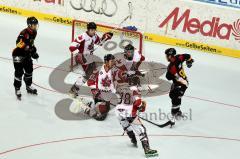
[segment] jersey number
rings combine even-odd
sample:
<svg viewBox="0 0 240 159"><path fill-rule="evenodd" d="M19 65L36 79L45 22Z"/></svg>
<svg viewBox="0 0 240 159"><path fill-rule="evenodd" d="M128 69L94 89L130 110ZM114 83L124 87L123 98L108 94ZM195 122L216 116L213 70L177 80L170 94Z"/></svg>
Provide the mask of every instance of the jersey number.
<svg viewBox="0 0 240 159"><path fill-rule="evenodd" d="M128 105L131 104L131 95L128 93L121 93L121 95L120 102L117 104L121 104L123 102L123 103ZM125 101L123 101L123 100L124 100Z"/></svg>

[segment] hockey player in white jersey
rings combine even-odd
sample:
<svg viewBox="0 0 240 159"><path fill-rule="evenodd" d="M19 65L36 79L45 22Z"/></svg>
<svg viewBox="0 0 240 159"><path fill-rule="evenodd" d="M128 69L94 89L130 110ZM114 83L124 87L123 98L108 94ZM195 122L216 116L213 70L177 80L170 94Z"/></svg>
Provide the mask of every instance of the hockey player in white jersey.
<svg viewBox="0 0 240 159"><path fill-rule="evenodd" d="M146 102L141 99L141 96L140 91L138 86L140 86L140 80L138 76L134 76L134 78L129 79L132 80L127 82L129 83L124 82L124 79L118 79L117 88L116 86L117 93L121 95L121 99L120 101L116 107L116 114L118 119L120 123L123 128L124 132L126 132L130 139L133 145L133 146L137 147L137 140L135 135L136 133L139 137L143 147L145 154L146 157L154 157L158 156L157 150L154 150L150 149L149 140L146 131L146 129L140 120L138 116L138 112L144 112L146 108ZM119 84L119 80L120 81L124 83L120 83Z"/></svg>
<svg viewBox="0 0 240 159"><path fill-rule="evenodd" d="M91 90L92 92L94 101L93 104L89 104L89 102L84 102L84 100L78 100L78 105L85 113L99 121L105 120L110 109L110 101L115 98L117 101L117 96L115 95L116 91L114 86L113 79L112 69L115 64L115 58L112 54L108 54L104 56L104 64L101 68L97 74L94 75L97 77L91 77L87 82L89 86L94 87L96 87Z"/></svg>
<svg viewBox="0 0 240 159"><path fill-rule="evenodd" d="M75 83L71 88L70 93L74 98L78 95L79 87L85 83L96 69L96 63L92 60L94 60L93 56L94 50L94 46L97 45L101 45L106 41L111 39L114 33L108 32L104 34L103 34L102 38L99 37L96 32L97 26L94 22L91 22L87 24L87 31L79 35L78 36L71 44L69 48L72 54L76 54L75 59L76 63L81 65L84 71L85 75L79 77Z"/></svg>
<svg viewBox="0 0 240 159"><path fill-rule="evenodd" d="M124 47L124 51L123 58L121 56L119 60L118 58L117 61L116 65L119 69L124 70L126 71L128 76L136 75L140 76L144 76L144 74L143 74L139 71L139 67L141 64L145 59L145 57L135 48L134 47L132 44L129 44Z"/></svg>

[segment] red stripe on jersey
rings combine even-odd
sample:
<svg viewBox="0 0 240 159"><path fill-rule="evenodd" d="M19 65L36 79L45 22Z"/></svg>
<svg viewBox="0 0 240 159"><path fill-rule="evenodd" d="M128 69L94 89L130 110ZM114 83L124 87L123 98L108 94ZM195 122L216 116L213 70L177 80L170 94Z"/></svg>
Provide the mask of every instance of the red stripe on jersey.
<svg viewBox="0 0 240 159"><path fill-rule="evenodd" d="M81 41L80 45L78 49L79 49L79 53L83 53L84 51L85 40L84 40L82 41Z"/></svg>
<svg viewBox="0 0 240 159"><path fill-rule="evenodd" d="M96 85L95 81L93 79L89 79L87 82L87 85L90 86Z"/></svg>
<svg viewBox="0 0 240 159"><path fill-rule="evenodd" d="M139 96L140 95L137 91L133 91L133 96Z"/></svg>
<svg viewBox="0 0 240 159"><path fill-rule="evenodd" d="M181 55L178 57L181 62L183 62L184 61L184 57L185 56Z"/></svg>
<svg viewBox="0 0 240 159"><path fill-rule="evenodd" d="M100 38L96 33L95 37L96 35L96 39L94 43L97 44L101 43L100 42Z"/></svg>
<svg viewBox="0 0 240 159"><path fill-rule="evenodd" d="M174 75L177 73L177 70L175 65L171 66L171 68L169 70L170 73Z"/></svg>
<svg viewBox="0 0 240 159"><path fill-rule="evenodd" d="M96 89L98 89L98 81L99 71L96 75Z"/></svg>

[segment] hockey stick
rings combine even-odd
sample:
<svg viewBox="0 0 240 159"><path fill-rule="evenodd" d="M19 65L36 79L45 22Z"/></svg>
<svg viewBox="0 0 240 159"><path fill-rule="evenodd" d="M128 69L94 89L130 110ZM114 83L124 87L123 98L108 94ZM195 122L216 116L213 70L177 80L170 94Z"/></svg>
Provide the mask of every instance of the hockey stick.
<svg viewBox="0 0 240 159"><path fill-rule="evenodd" d="M173 122L170 120L166 122L163 124L158 124L148 120L144 118L139 116L139 118L147 122L159 127L162 128L166 127L170 125L171 129L174 124L175 126L175 122Z"/></svg>
<svg viewBox="0 0 240 159"><path fill-rule="evenodd" d="M171 129L173 126L174 124L175 126L175 122L174 122L170 120L162 124L158 124L148 120L144 118L139 115L138 116L139 118L147 122L159 127L162 128L166 127L170 125ZM110 102L111 105L116 106L115 104L111 103ZM123 134L124 136L124 133Z"/></svg>

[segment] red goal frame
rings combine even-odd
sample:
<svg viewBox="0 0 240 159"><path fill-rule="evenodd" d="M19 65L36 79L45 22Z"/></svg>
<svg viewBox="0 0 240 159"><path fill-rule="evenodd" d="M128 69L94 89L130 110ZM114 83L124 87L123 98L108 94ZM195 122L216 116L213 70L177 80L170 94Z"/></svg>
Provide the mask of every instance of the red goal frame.
<svg viewBox="0 0 240 159"><path fill-rule="evenodd" d="M139 37L139 46L137 47L140 53L142 54L143 52L143 34L141 32L129 30L117 27L109 26L110 25L105 25L97 23L96 22L97 26L105 28L110 30L113 29L111 30L116 30L122 32L137 34ZM87 25L88 22L80 20L73 20L72 23L72 33L71 42L73 42L76 36L75 33L76 27L76 23L81 23L85 25ZM72 52L71 54L71 70L73 70L74 64L74 56Z"/></svg>

